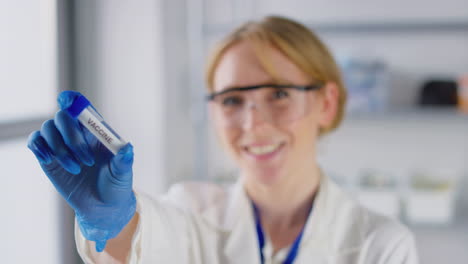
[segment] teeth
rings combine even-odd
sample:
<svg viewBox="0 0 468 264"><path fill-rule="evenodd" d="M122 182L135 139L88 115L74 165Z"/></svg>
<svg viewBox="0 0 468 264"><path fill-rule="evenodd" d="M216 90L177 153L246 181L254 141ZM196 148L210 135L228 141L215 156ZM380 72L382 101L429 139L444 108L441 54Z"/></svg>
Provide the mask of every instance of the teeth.
<svg viewBox="0 0 468 264"><path fill-rule="evenodd" d="M273 144L269 145L256 147L249 147L247 148L249 152L255 155L261 155L268 154L273 152L278 148L280 144Z"/></svg>

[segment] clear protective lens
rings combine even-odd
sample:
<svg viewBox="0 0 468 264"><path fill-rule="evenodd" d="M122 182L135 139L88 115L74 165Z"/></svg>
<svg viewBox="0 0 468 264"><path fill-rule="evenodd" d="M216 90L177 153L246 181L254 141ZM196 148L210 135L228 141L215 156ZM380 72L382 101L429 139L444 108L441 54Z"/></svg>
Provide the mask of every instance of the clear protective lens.
<svg viewBox="0 0 468 264"><path fill-rule="evenodd" d="M217 121L221 122L226 126L241 126L257 115L255 118L262 118L263 120L272 124L279 125L292 122L302 118L310 112L311 104L311 93L306 91L300 90L293 87L262 87L261 89L241 90L235 90L219 94L212 98L212 110Z"/></svg>

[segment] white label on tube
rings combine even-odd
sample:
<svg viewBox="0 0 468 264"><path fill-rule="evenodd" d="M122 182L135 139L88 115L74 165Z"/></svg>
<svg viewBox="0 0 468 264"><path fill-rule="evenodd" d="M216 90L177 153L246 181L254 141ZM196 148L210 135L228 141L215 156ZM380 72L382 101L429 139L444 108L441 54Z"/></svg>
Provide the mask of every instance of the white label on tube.
<svg viewBox="0 0 468 264"><path fill-rule="evenodd" d="M78 117L78 119L82 125L86 127L100 142L104 145L115 155L126 143L113 134L105 125L101 123L98 118L94 116L91 112L86 109L84 109Z"/></svg>

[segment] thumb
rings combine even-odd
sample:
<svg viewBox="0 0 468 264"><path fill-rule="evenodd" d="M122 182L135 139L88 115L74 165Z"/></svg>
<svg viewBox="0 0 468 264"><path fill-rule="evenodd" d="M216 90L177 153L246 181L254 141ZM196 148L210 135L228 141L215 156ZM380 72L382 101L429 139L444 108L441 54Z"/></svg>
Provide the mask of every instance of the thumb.
<svg viewBox="0 0 468 264"><path fill-rule="evenodd" d="M128 199L128 194L131 193L132 187L133 147L129 142L114 156L112 157L108 166L103 167L101 171L102 175L98 176L98 188L100 199L104 202L117 202Z"/></svg>
<svg viewBox="0 0 468 264"><path fill-rule="evenodd" d="M117 154L111 159L110 164L110 171L115 181L114 183L118 184L119 182L123 184L128 184L130 180L131 182L132 172L133 161L134 159L133 146L129 143L122 148L121 148Z"/></svg>
<svg viewBox="0 0 468 264"><path fill-rule="evenodd" d="M108 166L102 167L101 174L98 178L97 185L100 199L104 202L120 202L129 198L128 194L132 192L132 180L133 174L132 170L133 160L133 147L129 142L113 157L111 159Z"/></svg>

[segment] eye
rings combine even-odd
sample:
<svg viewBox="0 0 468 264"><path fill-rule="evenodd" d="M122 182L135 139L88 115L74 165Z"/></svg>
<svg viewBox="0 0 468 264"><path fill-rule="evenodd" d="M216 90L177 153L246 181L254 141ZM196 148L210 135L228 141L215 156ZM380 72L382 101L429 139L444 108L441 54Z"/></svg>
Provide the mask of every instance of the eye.
<svg viewBox="0 0 468 264"><path fill-rule="evenodd" d="M274 93L273 94L273 99L281 99L289 97L289 92L284 89L275 89Z"/></svg>
<svg viewBox="0 0 468 264"><path fill-rule="evenodd" d="M238 106L242 104L242 98L235 96L227 96L229 97L222 98L221 102L223 106Z"/></svg>

